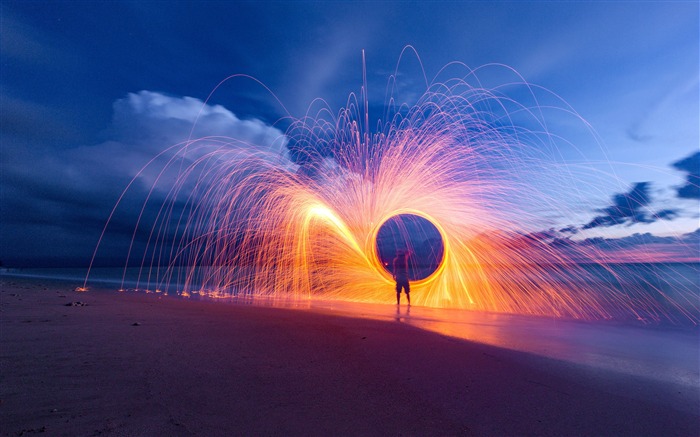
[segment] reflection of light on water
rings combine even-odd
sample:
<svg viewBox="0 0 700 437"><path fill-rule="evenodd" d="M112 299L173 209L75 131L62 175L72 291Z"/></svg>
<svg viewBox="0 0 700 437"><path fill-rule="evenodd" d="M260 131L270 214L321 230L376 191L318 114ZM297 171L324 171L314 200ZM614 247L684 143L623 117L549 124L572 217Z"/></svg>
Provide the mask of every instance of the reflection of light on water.
<svg viewBox="0 0 700 437"><path fill-rule="evenodd" d="M177 290L220 297L245 295L290 299L338 299L360 302L392 302L392 279L377 255L375 245L380 224L400 214L414 214L428 219L443 236L444 258L435 273L412 284L412 303L423 306L586 319L606 319L632 316L641 320L699 320L700 309L691 289L678 287L673 297L656 287L651 289L623 283L604 253L591 246L553 246L545 235L528 235L528 231L541 228L543 206L563 217L577 216L564 202L591 181L577 179L580 165L573 169L562 163L560 147L572 146L549 130L545 112L555 106L581 126L594 144L595 136L567 105L551 93L526 83L514 71L503 68L514 80L491 88L485 87L474 70L466 70L464 75L431 84L416 104L400 106L391 94L387 113L374 131L369 124L366 95L350 97L348 106L335 114L327 109L308 112L316 117L292 118L285 137L280 138L303 165L300 169L285 159L234 138L199 138L164 151L138 174L156 176L132 235L148 235L143 251L135 239L125 256L128 264L140 266L135 288ZM587 284L594 274L580 263L591 263L610 273L611 279L592 287ZM149 224L141 221L152 208L158 212ZM519 87L518 101L502 93ZM164 201L153 193L167 193Z"/></svg>

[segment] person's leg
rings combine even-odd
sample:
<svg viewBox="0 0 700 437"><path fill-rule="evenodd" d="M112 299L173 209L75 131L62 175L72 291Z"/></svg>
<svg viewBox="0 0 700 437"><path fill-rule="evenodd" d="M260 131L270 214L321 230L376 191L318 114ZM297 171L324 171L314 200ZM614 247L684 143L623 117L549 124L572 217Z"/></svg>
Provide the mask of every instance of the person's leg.
<svg viewBox="0 0 700 437"><path fill-rule="evenodd" d="M396 287L396 297L397 305L401 304L400 303L401 285L397 280Z"/></svg>
<svg viewBox="0 0 700 437"><path fill-rule="evenodd" d="M407 299L408 305L410 305L410 284L408 280L407 279L404 285L404 289Z"/></svg>

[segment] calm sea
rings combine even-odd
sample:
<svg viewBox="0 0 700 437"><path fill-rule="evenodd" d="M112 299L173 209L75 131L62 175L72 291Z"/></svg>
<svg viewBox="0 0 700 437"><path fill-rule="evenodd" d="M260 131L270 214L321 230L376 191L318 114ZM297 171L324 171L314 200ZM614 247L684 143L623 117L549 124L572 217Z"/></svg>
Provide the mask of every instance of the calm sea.
<svg viewBox="0 0 700 437"><path fill-rule="evenodd" d="M558 284L572 283L597 290L604 285L608 288L612 286L634 291L635 296L648 297L660 302L665 296L673 300L678 305L669 305L663 301L663 306L668 318L682 324L700 320L700 263L655 263L653 264L624 264L600 266L596 265L583 265L587 275L580 275L580 266L569 274L566 268L559 267L551 276ZM154 269L149 273L148 269L132 268L92 268L87 286L106 289L158 289L164 292L175 293L182 289L182 284L177 279L191 269L181 268L172 271L167 286L154 280L164 271L158 272ZM15 269L2 268L0 274L7 276L16 276L73 281L78 287L86 280L87 268L37 268ZM204 268L198 273L206 273Z"/></svg>

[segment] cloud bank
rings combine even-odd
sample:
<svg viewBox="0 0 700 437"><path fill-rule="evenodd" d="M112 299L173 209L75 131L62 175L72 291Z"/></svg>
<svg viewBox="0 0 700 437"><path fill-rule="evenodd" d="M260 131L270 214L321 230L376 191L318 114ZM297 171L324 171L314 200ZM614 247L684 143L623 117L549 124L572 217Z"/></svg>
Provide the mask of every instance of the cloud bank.
<svg viewBox="0 0 700 437"><path fill-rule="evenodd" d="M679 170L687 173L686 177L685 184L677 189L677 194L679 198L696 199L700 199L700 152L696 152L689 156L672 164L673 167Z"/></svg>
<svg viewBox="0 0 700 437"><path fill-rule="evenodd" d="M219 105L209 105L196 98L175 96L145 90L130 94L114 102L112 123L105 131L106 140L97 144L61 149L29 143L20 144L16 139L3 139L3 143L14 143L12 147L4 147L2 152L3 170L0 175L3 188L0 260L9 265L34 263L42 265L85 264L91 255L110 211L122 192L134 177L154 156L176 144L192 139L218 137L226 140L216 142L216 146L252 153L264 151L281 163L296 168L289 160L286 137L280 130L257 119L241 119L229 110ZM153 180L146 178L134 186L122 201L121 213L114 218L107 247L122 249L129 244L139 212ZM146 220L157 214L157 209L146 209L143 216ZM155 206L164 194L153 192L151 200ZM162 159L169 159L167 152Z"/></svg>
<svg viewBox="0 0 700 437"><path fill-rule="evenodd" d="M629 192L616 194L612 198L612 204L600 210L603 214L595 217L588 223L580 228L584 230L599 227L608 227L621 224L650 223L660 219L667 220L674 218L677 214L677 210L667 209L655 212L651 212L649 208L651 201L649 182L640 182L634 184Z"/></svg>

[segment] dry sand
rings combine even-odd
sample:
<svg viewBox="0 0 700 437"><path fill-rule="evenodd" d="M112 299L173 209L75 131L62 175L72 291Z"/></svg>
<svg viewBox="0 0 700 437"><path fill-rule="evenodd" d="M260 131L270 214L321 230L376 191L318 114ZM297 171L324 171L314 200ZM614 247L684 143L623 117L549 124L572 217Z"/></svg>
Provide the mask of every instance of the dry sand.
<svg viewBox="0 0 700 437"><path fill-rule="evenodd" d="M442 336L399 323L337 316L315 311L224 304L139 294L72 291L76 284L3 277L0 304L0 431L2 435L138 436L185 435L510 435L700 435L700 415L697 389L630 376ZM65 306L78 300L86 306Z"/></svg>

